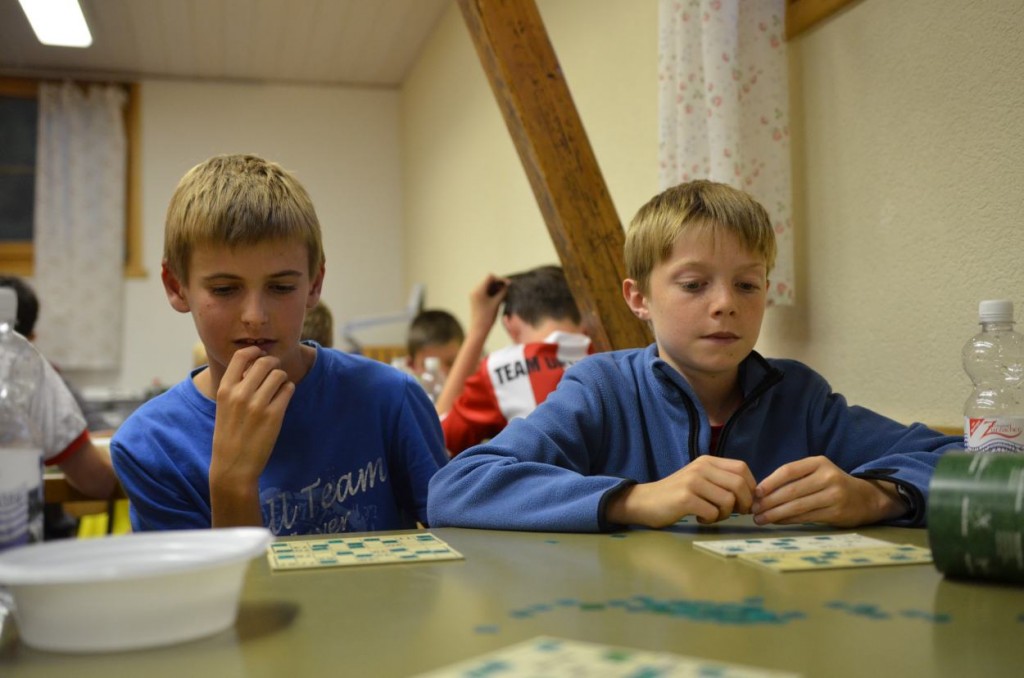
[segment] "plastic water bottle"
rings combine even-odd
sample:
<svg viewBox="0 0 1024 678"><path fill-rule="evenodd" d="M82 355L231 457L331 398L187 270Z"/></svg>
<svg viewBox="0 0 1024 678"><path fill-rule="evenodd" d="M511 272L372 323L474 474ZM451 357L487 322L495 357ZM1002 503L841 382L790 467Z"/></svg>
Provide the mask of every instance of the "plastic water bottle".
<svg viewBox="0 0 1024 678"><path fill-rule="evenodd" d="M444 386L444 376L441 370L440 358L432 356L424 358L424 370L419 378L421 384L432 402L436 402L439 397Z"/></svg>
<svg viewBox="0 0 1024 678"><path fill-rule="evenodd" d="M409 368L408 356L396 356L391 359L390 364L394 368L407 374L413 375L415 373Z"/></svg>
<svg viewBox="0 0 1024 678"><path fill-rule="evenodd" d="M12 288L0 288L0 550L30 542L41 541L43 537L43 504L42 451L38 436L30 417L30 404L42 379L42 358L29 341L14 331L17 308L17 296Z"/></svg>
<svg viewBox="0 0 1024 678"><path fill-rule="evenodd" d="M979 313L981 332L972 337L963 348L962 355L964 369L974 384L974 389L965 404L965 447L968 452L1001 452L1024 453L1024 336L1014 331L1013 304L1007 300L988 300L980 302Z"/></svg>

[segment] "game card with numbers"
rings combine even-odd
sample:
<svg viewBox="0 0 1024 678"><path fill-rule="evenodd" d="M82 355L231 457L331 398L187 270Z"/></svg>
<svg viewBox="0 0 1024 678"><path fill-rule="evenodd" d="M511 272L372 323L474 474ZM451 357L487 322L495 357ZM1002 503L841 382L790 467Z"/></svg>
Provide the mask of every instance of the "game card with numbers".
<svg viewBox="0 0 1024 678"><path fill-rule="evenodd" d="M272 571L376 564L421 562L464 559L463 555L431 533L418 533L352 537L340 537L325 539L311 539L273 542L268 548L268 560Z"/></svg>
<svg viewBox="0 0 1024 678"><path fill-rule="evenodd" d="M739 560L780 572L804 571L847 568L921 564L932 563L932 555L929 549L908 544L900 545L894 544L884 547L824 550L818 551L742 554L738 556Z"/></svg>
<svg viewBox="0 0 1024 678"><path fill-rule="evenodd" d="M598 678L621 678L641 676L648 678L692 678L713 676L717 678L797 678L798 674L787 672L708 660L663 652L630 649L559 638L542 636L475 658L420 675L416 678L441 678L497 676L515 676L519 678L536 678L556 676L582 676Z"/></svg>
<svg viewBox="0 0 1024 678"><path fill-rule="evenodd" d="M831 550L855 548L884 547L893 546L892 542L871 538L855 533L834 534L813 536L761 538L722 540L702 540L693 542L694 547L722 556L731 557L753 553L778 553Z"/></svg>

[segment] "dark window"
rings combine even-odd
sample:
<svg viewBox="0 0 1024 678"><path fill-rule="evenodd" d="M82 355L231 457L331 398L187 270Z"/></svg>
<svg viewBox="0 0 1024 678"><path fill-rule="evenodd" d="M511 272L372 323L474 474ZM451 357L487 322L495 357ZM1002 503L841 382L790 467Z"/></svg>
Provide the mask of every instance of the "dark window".
<svg viewBox="0 0 1024 678"><path fill-rule="evenodd" d="M34 182L35 176L38 104L36 99L0 96L0 242L31 242L33 238Z"/></svg>
<svg viewBox="0 0 1024 678"><path fill-rule="evenodd" d="M36 153L38 134L38 81L32 79L0 77L0 273L33 276L34 205ZM142 264L141 209L138 199L139 169L138 140L139 128L138 85L127 86L129 98L125 115L129 150L126 189L125 276L130 277L145 277L146 271Z"/></svg>

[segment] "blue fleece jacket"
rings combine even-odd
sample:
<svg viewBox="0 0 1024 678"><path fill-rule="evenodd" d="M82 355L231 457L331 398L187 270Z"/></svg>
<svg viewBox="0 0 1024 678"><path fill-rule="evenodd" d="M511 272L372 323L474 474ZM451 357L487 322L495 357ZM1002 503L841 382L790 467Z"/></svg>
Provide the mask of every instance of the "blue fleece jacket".
<svg viewBox="0 0 1024 678"><path fill-rule="evenodd" d="M745 400L722 430L716 450L712 450L709 418L686 380L658 356L656 344L645 348L593 355L568 369L556 391L527 418L514 420L495 439L461 453L431 479L428 498L430 525L525 530L586 532L613 529L603 518L607 499L626 484L651 482L669 476L700 455L712 454L745 461L758 483L781 465L810 456L823 455L852 476L890 480L904 488L912 503L909 513L893 524L923 526L928 484L941 453L962 446L961 438L942 435L920 424L906 426L861 407L848 405L844 397L832 391L826 380L807 366L792 360L767 360L754 351L740 366L739 377Z"/></svg>

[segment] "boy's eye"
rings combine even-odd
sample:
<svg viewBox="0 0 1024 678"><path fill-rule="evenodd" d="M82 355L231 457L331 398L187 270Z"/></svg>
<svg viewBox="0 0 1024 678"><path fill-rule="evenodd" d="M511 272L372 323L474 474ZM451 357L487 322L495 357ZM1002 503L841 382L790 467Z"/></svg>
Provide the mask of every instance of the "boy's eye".
<svg viewBox="0 0 1024 678"><path fill-rule="evenodd" d="M737 287L744 291L750 292L759 290L761 288L760 284L756 282L746 281L742 281L737 283Z"/></svg>
<svg viewBox="0 0 1024 678"><path fill-rule="evenodd" d="M286 294L294 291L297 289L297 285L288 284L275 284L271 286L271 290L276 293L281 294Z"/></svg>
<svg viewBox="0 0 1024 678"><path fill-rule="evenodd" d="M225 296L233 292L235 288L230 286L215 286L210 288L210 293L216 296Z"/></svg>
<svg viewBox="0 0 1024 678"><path fill-rule="evenodd" d="M681 289L688 292L693 292L700 291L704 287L704 283L700 281L696 280L687 280L685 281L681 281L678 283Z"/></svg>

